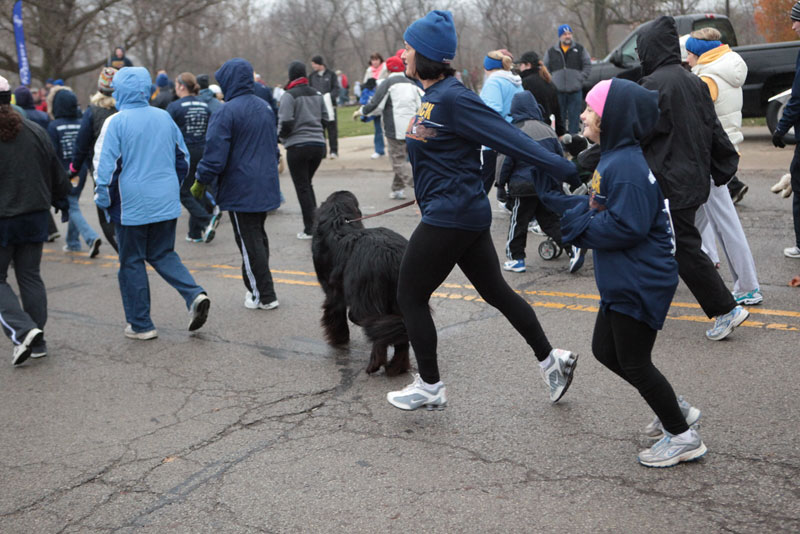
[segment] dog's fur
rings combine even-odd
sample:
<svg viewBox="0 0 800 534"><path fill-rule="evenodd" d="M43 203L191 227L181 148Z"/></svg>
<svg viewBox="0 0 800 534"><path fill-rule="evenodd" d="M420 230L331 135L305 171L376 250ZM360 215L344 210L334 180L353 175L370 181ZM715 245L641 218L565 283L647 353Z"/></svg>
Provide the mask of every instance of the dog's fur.
<svg viewBox="0 0 800 534"><path fill-rule="evenodd" d="M317 277L325 293L321 323L329 345L346 345L349 341L349 330L347 319L362 327L373 346L366 373L376 373L383 365L388 376L399 375L409 370L409 340L397 301L397 287L400 265L407 243L406 238L387 228L365 228L361 221L349 222L362 216L356 197L350 191L339 191L331 194L316 211L312 242L312 255ZM394 345L393 359L387 364L388 345Z"/></svg>

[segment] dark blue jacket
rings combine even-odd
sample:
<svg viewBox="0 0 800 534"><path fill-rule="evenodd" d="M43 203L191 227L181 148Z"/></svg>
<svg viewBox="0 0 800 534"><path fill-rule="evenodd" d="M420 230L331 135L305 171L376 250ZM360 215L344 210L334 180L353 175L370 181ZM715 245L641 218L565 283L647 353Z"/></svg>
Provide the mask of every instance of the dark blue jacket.
<svg viewBox="0 0 800 534"><path fill-rule="evenodd" d="M68 171L76 150L79 131L81 126L81 115L76 95L71 91L62 88L55 96L53 100L53 114L55 118L48 125L47 129L63 168ZM79 182L71 194L80 194L85 183L87 169L83 166L79 173Z"/></svg>
<svg viewBox="0 0 800 534"><path fill-rule="evenodd" d="M523 90L513 96L510 107L510 115L512 124L517 127L552 153L563 156L563 150L555 131L548 125L544 121L541 108L532 93ZM509 195L513 197L536 196L536 192L534 176L540 172L536 166L528 164L510 157L501 156L503 158L497 180L499 188L507 185Z"/></svg>
<svg viewBox="0 0 800 534"><path fill-rule="evenodd" d="M591 182L592 197L598 208L590 208L588 196L566 197L561 193L540 192L540 196L550 209L563 214L561 222L564 242L570 242L580 247L594 250L595 278L601 298L601 309L615 311L634 318L657 330L662 327L678 282L678 270L674 255L675 242L664 198L653 174L648 167L639 142L656 124L659 118L658 92L645 89L630 81L614 78L612 83L602 115L601 157Z"/></svg>
<svg viewBox="0 0 800 534"><path fill-rule="evenodd" d="M410 124L406 134L406 141L415 181L414 191L422 213L422 221L433 226L478 231L487 230L491 224L491 207L481 179L480 145L487 146L518 160L535 165L541 170L560 179L577 180L577 172L574 165L544 148L483 103L478 96L453 77L448 77L427 88L420 109Z"/></svg>
<svg viewBox="0 0 800 534"><path fill-rule="evenodd" d="M197 166L196 180L204 185L216 184L216 200L222 210L244 212L266 212L276 209L280 204L278 173L278 153L275 117L269 105L254 94L253 68L245 59L235 58L226 62L214 75L226 96L226 103L216 112L212 114L206 137L206 146L203 157Z"/></svg>
<svg viewBox="0 0 800 534"><path fill-rule="evenodd" d="M190 95L171 102L167 107L167 111L178 126L182 133L187 147L203 147L205 144L205 138L211 113L207 104L195 96Z"/></svg>
<svg viewBox="0 0 800 534"><path fill-rule="evenodd" d="M22 86L15 89L14 93L16 97L16 104L24 110L26 118L39 125L46 131L50 120L48 114L35 108L33 96L27 87Z"/></svg>
<svg viewBox="0 0 800 534"><path fill-rule="evenodd" d="M265 101L269 104L276 118L276 123L277 125L278 106L273 96L271 88L256 82L254 85L254 94Z"/></svg>
<svg viewBox="0 0 800 534"><path fill-rule="evenodd" d="M791 127L795 127L796 132L800 131L800 52L798 52L796 63L796 70L791 92L791 97L784 109L782 117L777 126L775 132L783 136Z"/></svg>

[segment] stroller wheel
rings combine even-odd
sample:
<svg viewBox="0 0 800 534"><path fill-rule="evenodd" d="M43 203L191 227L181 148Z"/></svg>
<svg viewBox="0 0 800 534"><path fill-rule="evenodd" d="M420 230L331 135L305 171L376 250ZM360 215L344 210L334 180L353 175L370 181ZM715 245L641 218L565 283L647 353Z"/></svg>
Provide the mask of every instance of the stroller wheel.
<svg viewBox="0 0 800 534"><path fill-rule="evenodd" d="M561 251L559 247L555 243L552 239L548 239L542 242L541 242L538 248L538 252L541 258L548 261L554 259L560 255Z"/></svg>

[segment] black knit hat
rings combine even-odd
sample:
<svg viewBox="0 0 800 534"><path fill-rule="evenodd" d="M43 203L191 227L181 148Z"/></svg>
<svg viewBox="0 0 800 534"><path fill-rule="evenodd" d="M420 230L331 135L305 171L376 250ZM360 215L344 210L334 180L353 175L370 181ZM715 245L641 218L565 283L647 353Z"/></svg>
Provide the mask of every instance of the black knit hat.
<svg viewBox="0 0 800 534"><path fill-rule="evenodd" d="M798 1L792 8L790 16L791 20L796 21L800 21L800 1Z"/></svg>
<svg viewBox="0 0 800 534"><path fill-rule="evenodd" d="M517 63L528 63L534 66L538 66L540 59L537 53L533 51L529 51L522 54L522 55Z"/></svg>
<svg viewBox="0 0 800 534"><path fill-rule="evenodd" d="M305 64L299 61L292 61L289 65L288 70L288 74L290 82L302 77L306 77L306 68Z"/></svg>
<svg viewBox="0 0 800 534"><path fill-rule="evenodd" d="M311 58L311 60L312 62L317 64L320 65L325 65L323 58L319 55L317 55Z"/></svg>
<svg viewBox="0 0 800 534"><path fill-rule="evenodd" d="M196 77L196 80L201 90L206 89L208 89L210 81L209 75L205 74L201 74Z"/></svg>

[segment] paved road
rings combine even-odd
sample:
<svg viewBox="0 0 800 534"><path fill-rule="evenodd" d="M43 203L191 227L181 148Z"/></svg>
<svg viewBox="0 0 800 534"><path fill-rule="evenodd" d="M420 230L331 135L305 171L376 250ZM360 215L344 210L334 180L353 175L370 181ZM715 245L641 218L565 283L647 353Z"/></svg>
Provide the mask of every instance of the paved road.
<svg viewBox="0 0 800 534"><path fill-rule="evenodd" d="M557 406L549 403L531 351L500 315L481 300L460 271L455 271L430 301L440 333L439 353L451 405L443 412L402 412L385 403L385 392L407 384L409 377L366 376L369 345L356 328L348 351L326 346L319 325L322 294L313 273L309 243L295 240L301 217L288 175L281 178L288 202L267 220L280 307L272 311L245 310L237 252L227 219L209 246L178 242L177 249L212 299L210 322L194 335L185 330L189 318L178 295L155 275L152 279L153 317L161 336L142 343L125 339L114 257L106 246L97 260L61 252L62 239L46 246L43 271L49 294L48 358L16 368L0 365L0 533L110 532L192 533L382 531L477 532L800 532L800 350L800 290L786 286L800 266L780 253L792 240L790 202L768 192L792 155L768 148L769 138L755 130L745 145L741 176L751 187L739 210L757 262L765 301L727 341L711 342L702 335L709 323L682 284L655 349L657 363L679 392L703 410L701 430L710 452L700 463L652 471L636 464L635 453L648 444L639 432L652 416L635 391L602 368L590 354L590 339L598 298L590 261L577 275L566 274L566 259L544 262L535 252L540 238L530 235L528 273L507 275L508 281L533 305L554 345L581 353L573 388ZM343 140L342 159L325 163L314 182L320 200L339 188L357 193L365 213L390 206L388 161L369 161L369 139ZM412 207L370 221L410 235L419 217ZM492 231L500 254L508 220L497 212Z"/></svg>

